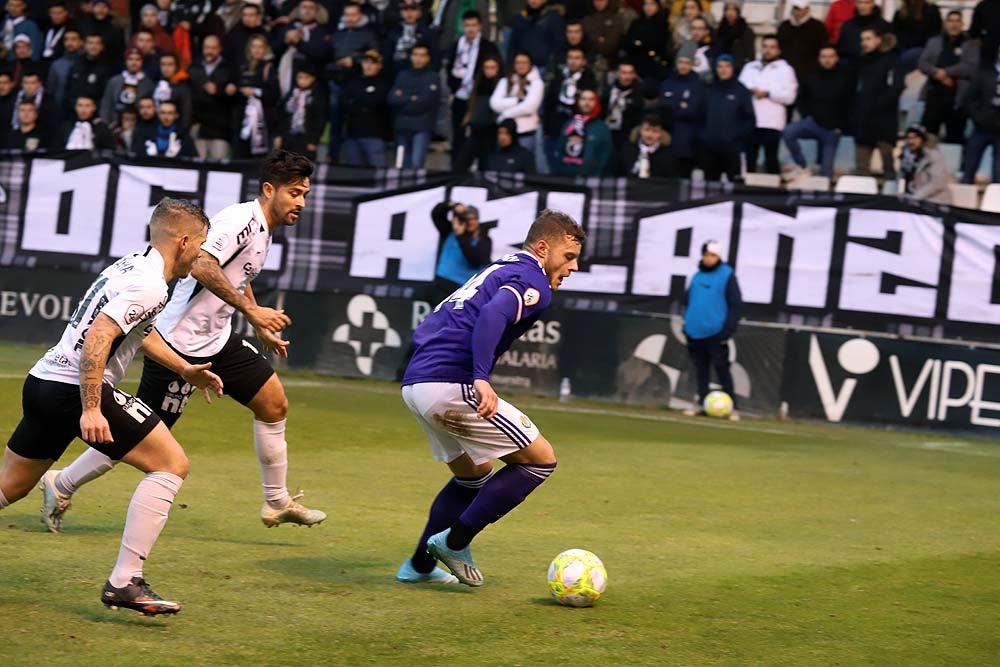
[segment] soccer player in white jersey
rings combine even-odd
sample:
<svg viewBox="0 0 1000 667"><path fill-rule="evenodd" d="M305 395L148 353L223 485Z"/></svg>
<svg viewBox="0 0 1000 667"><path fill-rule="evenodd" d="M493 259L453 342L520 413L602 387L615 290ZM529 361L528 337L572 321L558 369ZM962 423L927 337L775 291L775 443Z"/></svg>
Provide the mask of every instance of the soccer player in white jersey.
<svg viewBox="0 0 1000 667"><path fill-rule="evenodd" d="M208 388L222 396L222 380L208 370L211 364L190 364L169 348L154 328L153 321L167 303L167 282L188 275L206 237L209 222L200 208L179 200L163 199L153 211L149 225L150 244L144 252L127 255L103 271L80 302L61 338L30 370L22 390L23 417L7 444L0 466L0 509L24 497L77 436L114 460L122 460L147 474L139 483L129 506L117 562L102 592L101 601L109 607L126 607L148 615L178 613L180 604L157 597L143 577L143 565L167 519L168 511L189 469L185 453L168 429L147 405L115 387L138 348L208 394Z"/></svg>
<svg viewBox="0 0 1000 667"><path fill-rule="evenodd" d="M215 215L206 241L189 277L178 283L156 327L168 344L190 363L209 363L225 384L227 394L254 412L254 445L261 471L264 501L259 517L268 528L284 523L315 525L327 518L324 512L302 506L287 490L286 477L288 464L285 425L288 402L281 383L272 366L256 347L233 331L231 318L238 309L254 327L264 348L287 358L287 342L277 335L292 321L284 312L257 305L249 283L261 272L275 228L294 225L306 203L313 166L306 157L286 151L275 151L263 161L258 199L230 206ZM110 470L117 461L95 449L89 449L62 471L50 471L42 481L42 519L51 532L60 532L65 511L69 508L71 496L79 487ZM137 394L170 428L179 419L194 388L173 370L147 357Z"/></svg>

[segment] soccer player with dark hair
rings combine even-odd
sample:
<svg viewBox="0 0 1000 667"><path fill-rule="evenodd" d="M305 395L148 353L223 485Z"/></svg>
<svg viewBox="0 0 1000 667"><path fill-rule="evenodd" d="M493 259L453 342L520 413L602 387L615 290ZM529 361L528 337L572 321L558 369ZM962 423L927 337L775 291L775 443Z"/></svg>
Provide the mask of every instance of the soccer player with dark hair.
<svg viewBox="0 0 1000 667"><path fill-rule="evenodd" d="M260 465L264 498L260 518L269 527L285 523L312 525L324 521L326 513L304 507L286 490L287 446L285 439L285 421L288 403L282 384L271 365L254 344L234 332L231 319L238 309L254 327L264 348L286 358L289 343L277 335L292 322L284 312L258 305L249 284L261 271L271 243L271 234L278 227L295 225L306 202L313 165L306 157L279 149L264 160L258 199L230 206L213 216L212 228L188 277L177 284L157 326L162 337L185 359L193 363L209 363L223 380L228 394L253 412L254 446ZM118 459L91 448L60 472L52 471L42 480L43 500L42 517L51 532L61 532L62 516L69 507L71 496L80 486L110 470ZM194 388L173 369L147 357L137 395L170 427L179 419Z"/></svg>
<svg viewBox="0 0 1000 667"><path fill-rule="evenodd" d="M124 461L145 473L130 502L117 562L100 597L106 606L131 608L147 615L178 613L180 604L159 598L143 578L143 566L166 521L172 503L189 469L185 452L157 415L143 402L115 387L139 348L186 382L203 389L208 399L210 389L221 395L223 383L209 370L210 364L190 364L172 350L153 327L154 320L167 303L168 282L188 275L206 237L209 222L200 208L179 200L163 199L154 210L149 223L150 244L144 251L127 255L103 271L84 295L59 341L32 367L23 385L23 417L7 444L0 467L0 509L24 497L77 436L111 459Z"/></svg>
<svg viewBox="0 0 1000 667"><path fill-rule="evenodd" d="M552 446L528 417L498 396L489 382L496 360L537 321L566 277L576 270L585 233L569 215L546 208L533 223L521 251L506 256L484 268L439 305L413 333L414 352L403 378L402 398L423 429L436 460L446 463L454 475L434 499L425 528L413 555L400 568L395 578L404 583L456 583L480 587L484 578L473 561L469 546L477 534L516 507L556 469L556 459ZM498 458L507 465L495 472L492 462ZM435 566L440 559L454 576Z"/></svg>

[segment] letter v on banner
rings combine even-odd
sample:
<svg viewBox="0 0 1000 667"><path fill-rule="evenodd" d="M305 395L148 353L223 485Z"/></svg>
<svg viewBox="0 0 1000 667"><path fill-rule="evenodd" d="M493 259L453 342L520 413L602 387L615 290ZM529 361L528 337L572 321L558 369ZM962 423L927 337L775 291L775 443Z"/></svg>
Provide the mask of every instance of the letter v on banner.
<svg viewBox="0 0 1000 667"><path fill-rule="evenodd" d="M845 379L839 391L835 394L816 334L810 336L809 364L824 411L828 420L834 422L841 421L857 383L857 378Z"/></svg>

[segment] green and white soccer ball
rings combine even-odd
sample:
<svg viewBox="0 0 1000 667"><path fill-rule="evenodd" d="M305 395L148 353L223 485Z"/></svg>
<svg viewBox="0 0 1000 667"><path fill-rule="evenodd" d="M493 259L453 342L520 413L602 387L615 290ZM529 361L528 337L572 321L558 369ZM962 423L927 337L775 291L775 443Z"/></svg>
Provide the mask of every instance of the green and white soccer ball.
<svg viewBox="0 0 1000 667"><path fill-rule="evenodd" d="M703 402L703 408L706 414L713 417L722 418L726 418L732 413L733 407L733 401L730 395L723 391L716 390L709 393L705 398Z"/></svg>
<svg viewBox="0 0 1000 667"><path fill-rule="evenodd" d="M571 549L561 553L554 558L548 569L548 581L550 592L561 604L573 607L590 607L603 593L607 584L607 571L602 561L594 553L581 549Z"/></svg>

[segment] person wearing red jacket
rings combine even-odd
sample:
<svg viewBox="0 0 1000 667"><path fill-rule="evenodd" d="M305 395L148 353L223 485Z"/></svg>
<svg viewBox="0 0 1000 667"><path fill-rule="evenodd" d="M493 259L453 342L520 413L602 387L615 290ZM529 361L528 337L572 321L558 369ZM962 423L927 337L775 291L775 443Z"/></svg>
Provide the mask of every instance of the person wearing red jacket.
<svg viewBox="0 0 1000 667"><path fill-rule="evenodd" d="M839 38L841 25L846 21L854 17L855 13L855 0L835 0L830 6L824 22L829 36L829 43L836 44Z"/></svg>

